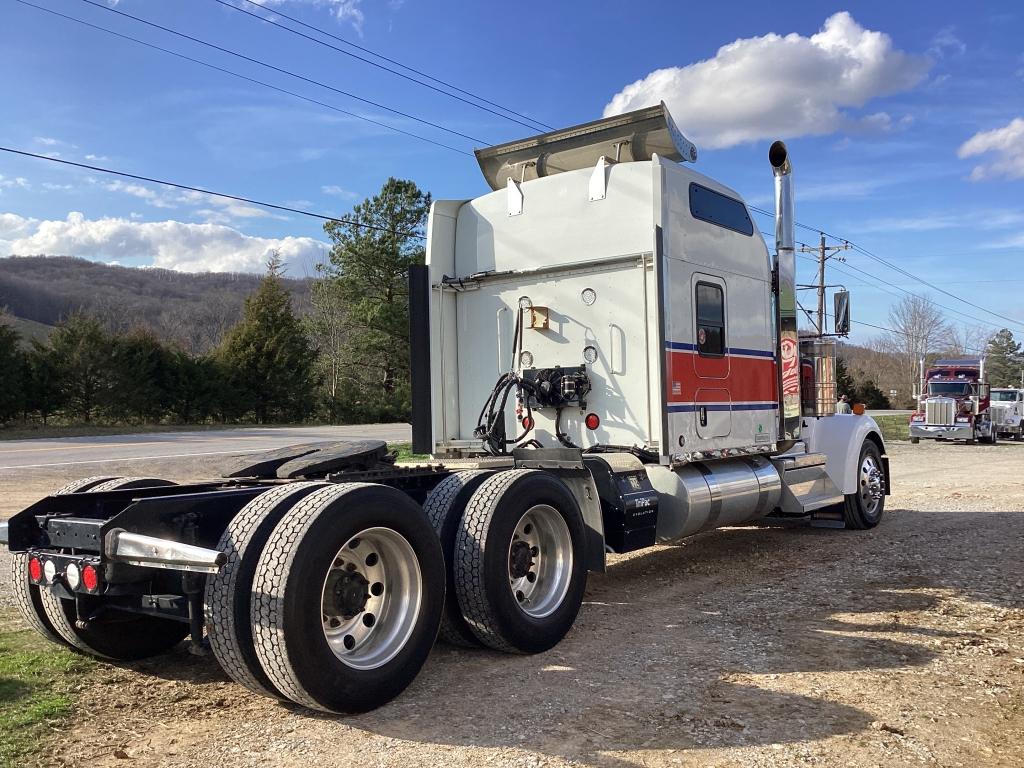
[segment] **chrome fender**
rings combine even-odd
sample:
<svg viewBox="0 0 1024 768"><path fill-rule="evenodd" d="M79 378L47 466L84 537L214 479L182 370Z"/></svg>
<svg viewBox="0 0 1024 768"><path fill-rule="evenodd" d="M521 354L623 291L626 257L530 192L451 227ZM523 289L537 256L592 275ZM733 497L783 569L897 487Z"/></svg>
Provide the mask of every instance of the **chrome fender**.
<svg viewBox="0 0 1024 768"><path fill-rule="evenodd" d="M821 453L827 457L826 470L831 480L843 494L853 493L857 489L858 462L862 445L870 435L878 442L884 457L885 448L880 429L875 421L867 415L838 414L825 417L804 417L802 435L809 453Z"/></svg>

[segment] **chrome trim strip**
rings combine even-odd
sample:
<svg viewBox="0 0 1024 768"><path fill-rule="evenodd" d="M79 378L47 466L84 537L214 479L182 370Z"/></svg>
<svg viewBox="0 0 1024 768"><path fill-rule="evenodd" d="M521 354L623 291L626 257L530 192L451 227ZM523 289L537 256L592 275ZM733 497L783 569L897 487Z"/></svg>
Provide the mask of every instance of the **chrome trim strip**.
<svg viewBox="0 0 1024 768"><path fill-rule="evenodd" d="M107 534L105 545L105 554L113 561L127 564L176 570L210 573L216 573L226 561L226 554L220 551L182 543L166 539L131 533L121 529L115 529Z"/></svg>

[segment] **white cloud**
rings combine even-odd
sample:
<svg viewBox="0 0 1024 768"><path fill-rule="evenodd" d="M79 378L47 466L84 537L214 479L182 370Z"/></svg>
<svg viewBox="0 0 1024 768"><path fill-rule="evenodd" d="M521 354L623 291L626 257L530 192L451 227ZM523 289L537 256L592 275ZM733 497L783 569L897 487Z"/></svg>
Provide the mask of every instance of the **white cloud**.
<svg viewBox="0 0 1024 768"><path fill-rule="evenodd" d="M1024 223L1024 212L1013 209L990 209L985 210L951 211L937 211L915 216L893 217L885 217L859 222L858 227L863 232L919 232L949 229L995 230L1021 227Z"/></svg>
<svg viewBox="0 0 1024 768"><path fill-rule="evenodd" d="M35 143L45 146L54 146L64 143L59 140L54 138L48 137L34 137Z"/></svg>
<svg viewBox="0 0 1024 768"><path fill-rule="evenodd" d="M758 37L741 39L720 48L714 57L690 65L657 70L621 90L603 110L606 117L665 101L682 131L703 147L721 148L759 139L833 133L858 121L845 108L859 108L876 98L908 90L922 81L931 65L930 59L896 50L887 34L862 28L846 11L829 16L820 32L808 37L793 33L783 36L773 33Z"/></svg>
<svg viewBox="0 0 1024 768"><path fill-rule="evenodd" d="M360 7L362 0L330 0L333 6L333 13L339 22L349 22L356 31L361 35L365 17L364 13Z"/></svg>
<svg viewBox="0 0 1024 768"><path fill-rule="evenodd" d="M356 199L358 195L337 185L324 185L320 187L323 194L340 197L344 199Z"/></svg>
<svg viewBox="0 0 1024 768"><path fill-rule="evenodd" d="M28 189L30 185L29 181L23 177L17 177L11 178L0 174L0 190L14 188Z"/></svg>
<svg viewBox="0 0 1024 768"><path fill-rule="evenodd" d="M230 223L234 219L271 218L281 220L288 220L288 216L272 213L266 209L218 195L190 190L181 190L163 185L155 188L121 180L114 180L101 184L105 189L130 195L142 200L147 204L157 208L168 209L182 207L202 206L193 212L203 217L206 222L222 224Z"/></svg>
<svg viewBox="0 0 1024 768"><path fill-rule="evenodd" d="M941 58L949 54L962 54L966 52L966 45L955 35L953 26L947 26L936 33L927 52L937 58Z"/></svg>
<svg viewBox="0 0 1024 768"><path fill-rule="evenodd" d="M341 23L349 23L357 33L362 36L365 14L361 7L362 0L293 0L296 2L303 2L316 5L325 5L329 8L332 15ZM255 0L258 4L268 7L284 4L292 0ZM388 4L392 11L396 11L401 8L404 0L390 0Z"/></svg>
<svg viewBox="0 0 1024 768"><path fill-rule="evenodd" d="M49 191L69 191L73 189L73 185L69 184L60 184L49 182L43 182L41 185L43 188Z"/></svg>
<svg viewBox="0 0 1024 768"><path fill-rule="evenodd" d="M99 162L108 161L110 158L104 155L99 155L90 153L85 155L85 160L92 162Z"/></svg>
<svg viewBox="0 0 1024 768"><path fill-rule="evenodd" d="M37 254L68 255L100 260L116 259L133 263L149 261L147 265L182 271L262 271L271 252L278 250L287 264L297 266L299 272L311 271L310 265L321 260L328 248L327 244L308 237L265 238L247 235L231 227L210 223L190 223L172 220L153 222L139 222L118 218L87 219L82 213L71 212L64 221L29 219L11 213L0 214L0 253L24 255Z"/></svg>
<svg viewBox="0 0 1024 768"><path fill-rule="evenodd" d="M102 185L109 191L122 192L138 198L155 207L162 208L171 208L175 207L174 202L159 194L154 189L139 184L121 181L122 180L113 180Z"/></svg>
<svg viewBox="0 0 1024 768"><path fill-rule="evenodd" d="M1010 178L1024 178L1024 118L1017 117L1003 127L987 131L978 132L960 146L958 156L962 159L992 153L996 157L989 162L980 164L974 167L970 175L971 180L978 181L1003 176Z"/></svg>

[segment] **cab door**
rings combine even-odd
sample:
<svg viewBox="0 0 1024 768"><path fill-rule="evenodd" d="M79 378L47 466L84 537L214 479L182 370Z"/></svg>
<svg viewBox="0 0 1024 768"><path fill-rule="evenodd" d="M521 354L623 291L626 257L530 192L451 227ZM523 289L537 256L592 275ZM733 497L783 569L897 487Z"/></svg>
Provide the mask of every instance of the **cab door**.
<svg viewBox="0 0 1024 768"><path fill-rule="evenodd" d="M721 277L695 272L692 278L694 353L692 357L696 384L694 409L697 436L707 439L730 435L732 425L732 406L729 388L730 362L728 351L727 300L727 284Z"/></svg>

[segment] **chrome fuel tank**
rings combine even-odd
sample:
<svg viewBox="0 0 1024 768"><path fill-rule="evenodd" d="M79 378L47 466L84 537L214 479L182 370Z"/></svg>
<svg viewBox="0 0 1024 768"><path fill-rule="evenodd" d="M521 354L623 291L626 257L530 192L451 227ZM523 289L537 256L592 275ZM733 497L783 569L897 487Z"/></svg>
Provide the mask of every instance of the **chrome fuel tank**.
<svg viewBox="0 0 1024 768"><path fill-rule="evenodd" d="M781 494L781 480L774 466L764 457L752 457L691 464L675 469L659 465L646 465L647 474L659 497L659 509L656 537L660 543L670 542L713 528L743 524L767 516L778 506Z"/></svg>

